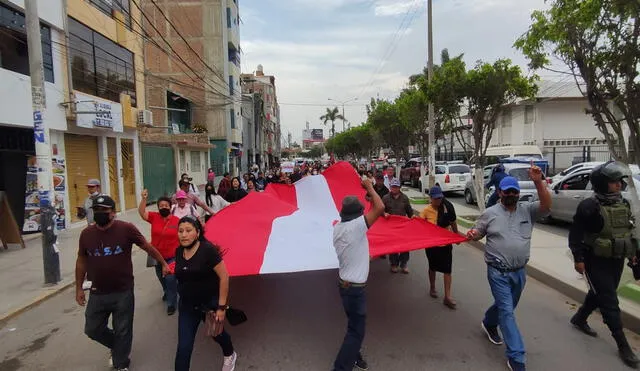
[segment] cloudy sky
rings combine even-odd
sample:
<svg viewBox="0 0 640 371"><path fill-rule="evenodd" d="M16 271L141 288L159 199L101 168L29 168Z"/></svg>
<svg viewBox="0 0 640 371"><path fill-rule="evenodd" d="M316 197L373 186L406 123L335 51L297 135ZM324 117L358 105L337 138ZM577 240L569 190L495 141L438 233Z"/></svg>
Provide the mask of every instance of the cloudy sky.
<svg viewBox="0 0 640 371"><path fill-rule="evenodd" d="M312 128L325 128L325 137L329 132L319 119L328 106L337 105L327 99L343 100L358 99L345 105L345 115L352 125L357 125L366 120L365 104L373 97L394 98L405 85L409 75L419 72L426 64L426 0L240 0L241 29L242 69L244 73L254 72L258 64L263 64L265 74L276 76L277 95L281 106L281 121L283 136L291 132L294 140L300 143L305 122L309 120ZM491 61L506 57L526 68L526 61L520 53L512 48L513 41L529 27L531 10L544 8L544 0L433 0L435 63L439 62L440 49L448 48L452 56L463 53L469 67L479 60ZM341 130L342 123L336 123L336 131Z"/></svg>

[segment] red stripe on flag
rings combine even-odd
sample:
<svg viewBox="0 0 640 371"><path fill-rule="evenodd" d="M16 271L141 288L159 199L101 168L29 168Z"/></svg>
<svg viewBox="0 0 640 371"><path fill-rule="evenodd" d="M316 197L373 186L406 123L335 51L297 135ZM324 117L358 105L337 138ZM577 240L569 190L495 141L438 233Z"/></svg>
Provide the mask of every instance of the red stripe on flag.
<svg viewBox="0 0 640 371"><path fill-rule="evenodd" d="M297 209L297 199L295 187L292 185L282 184L276 183L272 183L267 186L264 193L273 195L275 197L296 207Z"/></svg>
<svg viewBox="0 0 640 371"><path fill-rule="evenodd" d="M381 217L376 221L368 232L368 238L370 245L370 256L374 257L389 254L447 245L466 241L466 238L457 234L421 219L410 219L406 217L392 215L387 218Z"/></svg>
<svg viewBox="0 0 640 371"><path fill-rule="evenodd" d="M292 214L298 207L288 202L284 202L272 193L263 192L261 193L251 193L239 202L224 209L209 220L206 225L205 235L207 239L221 248L226 266L231 276L238 276L259 274L264 259L264 255L272 229L274 219ZM295 198L295 190L292 186L286 190L282 189L277 193L284 198L290 200Z"/></svg>
<svg viewBox="0 0 640 371"><path fill-rule="evenodd" d="M330 167L322 174L325 178L327 182L333 198L337 210L340 211L342 206L342 201L344 197L352 195L358 197L365 207L366 212L370 206L365 199L366 192L362 186L360 178L354 168L347 162L341 161Z"/></svg>

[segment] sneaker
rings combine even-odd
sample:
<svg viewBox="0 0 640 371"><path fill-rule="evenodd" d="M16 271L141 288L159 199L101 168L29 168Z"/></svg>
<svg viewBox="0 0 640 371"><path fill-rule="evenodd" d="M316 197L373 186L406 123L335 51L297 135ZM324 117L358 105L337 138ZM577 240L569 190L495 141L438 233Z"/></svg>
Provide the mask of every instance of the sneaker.
<svg viewBox="0 0 640 371"><path fill-rule="evenodd" d="M577 314L570 319L570 323L577 329L586 334L593 337L597 337L598 336L597 332L590 327L586 321L582 321L579 319Z"/></svg>
<svg viewBox="0 0 640 371"><path fill-rule="evenodd" d="M523 363L518 362L512 359L508 359L507 364L509 370L514 371L525 371L526 369L525 364Z"/></svg>
<svg viewBox="0 0 640 371"><path fill-rule="evenodd" d="M358 357L358 358L355 363L355 366L357 369L365 371L368 370L368 364L360 354Z"/></svg>
<svg viewBox="0 0 640 371"><path fill-rule="evenodd" d="M391 272L394 273L398 273L399 270L397 266L392 265L390 269Z"/></svg>
<svg viewBox="0 0 640 371"><path fill-rule="evenodd" d="M482 322L481 320L481 326L483 330L486 334L490 342L491 342L496 345L502 345L503 341L497 329L497 327L486 327L483 320Z"/></svg>
<svg viewBox="0 0 640 371"><path fill-rule="evenodd" d="M126 368L121 368L115 370L117 371L129 371L129 368L125 367Z"/></svg>
<svg viewBox="0 0 640 371"><path fill-rule="evenodd" d="M402 267L401 270L402 273L405 274L409 274L409 269L406 267Z"/></svg>
<svg viewBox="0 0 640 371"><path fill-rule="evenodd" d="M224 358L223 364L222 371L234 371L235 369L236 362L237 358L237 354L235 351L231 356L225 357Z"/></svg>

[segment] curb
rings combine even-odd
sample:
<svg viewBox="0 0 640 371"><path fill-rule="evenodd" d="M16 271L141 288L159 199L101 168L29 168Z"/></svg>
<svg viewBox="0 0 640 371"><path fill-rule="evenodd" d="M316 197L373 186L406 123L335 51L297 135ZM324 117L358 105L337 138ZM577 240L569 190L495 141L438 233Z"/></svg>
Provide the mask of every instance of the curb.
<svg viewBox="0 0 640 371"><path fill-rule="evenodd" d="M73 285L75 281L73 280L69 280L65 281L63 280L54 287L46 289L46 292L37 296L27 303L18 308L11 310L6 313L0 314L0 326L4 325L7 322L11 319L17 316L49 299L57 295Z"/></svg>

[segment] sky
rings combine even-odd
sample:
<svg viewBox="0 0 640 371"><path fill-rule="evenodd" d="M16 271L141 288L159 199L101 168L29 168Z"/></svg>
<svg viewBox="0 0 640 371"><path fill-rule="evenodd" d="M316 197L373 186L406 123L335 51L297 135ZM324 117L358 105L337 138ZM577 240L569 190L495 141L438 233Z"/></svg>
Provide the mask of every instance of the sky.
<svg viewBox="0 0 640 371"><path fill-rule="evenodd" d="M307 120L313 128L323 128L325 137L329 135L329 126L324 126L319 118L330 107L338 106L341 111L343 104L328 100L353 101L345 104L345 116L354 127L366 120L366 105L373 96L392 100L405 87L409 76L420 72L427 63L427 43L426 0L240 0L242 67L242 73L254 73L258 64L263 64L265 75L275 75L277 94L281 109L281 128L284 146L288 132L292 134L293 141L300 143ZM462 54L469 68L479 60L491 62L501 58L509 58L527 73L526 60L512 45L517 38L528 29L531 11L545 8L544 0L433 0L434 63L439 63L441 50L446 47L452 57ZM336 122L336 132L342 131L342 122ZM547 77L544 73L539 73L543 79Z"/></svg>

